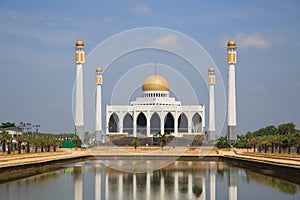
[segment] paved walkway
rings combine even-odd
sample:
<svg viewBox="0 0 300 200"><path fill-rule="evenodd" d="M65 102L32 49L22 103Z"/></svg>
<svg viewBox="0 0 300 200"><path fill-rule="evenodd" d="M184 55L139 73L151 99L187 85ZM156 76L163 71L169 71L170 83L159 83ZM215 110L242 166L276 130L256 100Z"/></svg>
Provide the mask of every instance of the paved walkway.
<svg viewBox="0 0 300 200"><path fill-rule="evenodd" d="M37 153L24 154L14 155L10 155L0 156L0 168L5 168L13 166L17 166L29 164L36 164L45 162L52 161L67 159L74 158L78 158L86 155L86 151L67 151L63 152L57 152Z"/></svg>
<svg viewBox="0 0 300 200"><path fill-rule="evenodd" d="M140 157L149 156L161 156L194 157L223 157L235 159L239 160L243 160L274 165L279 166L292 167L300 170L300 156L295 156L295 159L291 159L290 155L285 157L281 154L276 158L274 154L271 154L268 158L268 154L252 154L234 151L217 150L217 149L209 147L196 148L190 147L175 147L177 148L169 147L165 147L163 150L159 147L140 147L136 150L132 147L113 147L100 147L79 151L72 150L60 152L40 153L35 153L16 155L0 155L0 169L15 166L30 164L36 164L50 161L54 161L67 159L74 158L78 158L86 156L112 156L110 157L119 156L130 156L135 157L142 156Z"/></svg>

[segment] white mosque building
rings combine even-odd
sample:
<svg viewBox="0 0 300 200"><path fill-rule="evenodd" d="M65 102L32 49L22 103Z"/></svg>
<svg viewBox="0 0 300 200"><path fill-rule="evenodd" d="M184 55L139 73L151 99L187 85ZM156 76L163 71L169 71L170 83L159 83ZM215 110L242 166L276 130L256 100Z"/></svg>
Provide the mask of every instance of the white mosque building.
<svg viewBox="0 0 300 200"><path fill-rule="evenodd" d="M205 123L205 105L182 105L180 101L175 100L175 98L170 96L169 92L170 90L168 82L163 76L158 75L149 76L143 83L142 88L143 97L139 97L135 101L131 101L129 105L106 105L106 134L123 133L135 137L152 137L158 133L162 134L167 133L176 137L180 137L187 135L203 134Z"/></svg>
<svg viewBox="0 0 300 200"><path fill-rule="evenodd" d="M181 102L170 96L170 88L167 80L161 75L154 74L150 76L143 82L142 89L143 96L138 98L134 101L131 101L129 105L106 105L106 117L105 132L106 136L119 134L126 135L130 137L153 137L154 135L167 133L175 137L179 137L203 135L205 131L205 105L182 105ZM237 58L236 45L235 41L231 40L227 43L228 67L228 103L227 112L228 126L227 139L232 144L236 143L237 137L236 122L235 67ZM75 45L76 76L75 93L75 132L83 141L84 135L83 83L83 68L85 60L84 47L83 41L78 40ZM96 125L95 127L96 141L100 141L103 139L102 114L102 68L96 68L96 108L95 117ZM215 140L215 102L214 87L215 81L215 68L208 68L208 74L209 96L209 109L208 140Z"/></svg>

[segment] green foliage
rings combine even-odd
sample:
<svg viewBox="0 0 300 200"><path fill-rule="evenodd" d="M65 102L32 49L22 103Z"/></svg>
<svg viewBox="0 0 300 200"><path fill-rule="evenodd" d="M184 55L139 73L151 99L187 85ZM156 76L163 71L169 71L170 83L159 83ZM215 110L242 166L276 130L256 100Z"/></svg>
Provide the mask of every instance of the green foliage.
<svg viewBox="0 0 300 200"><path fill-rule="evenodd" d="M164 135L159 134L158 141L158 142L161 147L162 148L167 145L167 144L169 140L169 139L166 135L166 133L162 134Z"/></svg>
<svg viewBox="0 0 300 200"><path fill-rule="evenodd" d="M218 137L217 145L216 143L217 148L230 148L231 146L227 141L226 137L220 137L219 139Z"/></svg>
<svg viewBox="0 0 300 200"><path fill-rule="evenodd" d="M295 124L291 122L289 123L282 124L277 127L273 125L264 127L252 132L248 132L243 136L239 136L235 147L242 148L246 148L253 147L255 152L257 147L259 151L260 150L264 150L266 152L271 149L271 153L275 153L278 149L278 153L282 153L282 149L287 149L288 153L291 153L291 147L297 147L297 153L300 154L300 131L295 129Z"/></svg>
<svg viewBox="0 0 300 200"><path fill-rule="evenodd" d="M136 136L132 141L132 145L133 145L136 151L137 148L140 144L140 142L138 138Z"/></svg>
<svg viewBox="0 0 300 200"><path fill-rule="evenodd" d="M3 122L2 124L1 122L0 128L7 128L12 127L16 127L15 123L7 122Z"/></svg>

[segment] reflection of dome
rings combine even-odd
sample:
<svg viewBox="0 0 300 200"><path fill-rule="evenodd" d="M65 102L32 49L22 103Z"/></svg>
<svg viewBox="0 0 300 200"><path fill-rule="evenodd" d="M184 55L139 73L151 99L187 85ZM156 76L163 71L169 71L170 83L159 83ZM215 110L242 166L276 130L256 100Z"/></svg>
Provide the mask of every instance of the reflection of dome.
<svg viewBox="0 0 300 200"><path fill-rule="evenodd" d="M84 42L82 40L78 40L77 42L76 40L76 47L79 46L84 46Z"/></svg>
<svg viewBox="0 0 300 200"><path fill-rule="evenodd" d="M151 75L153 76L149 76L144 82L142 86L142 91L169 91L169 87L168 82L165 78L159 75Z"/></svg>
<svg viewBox="0 0 300 200"><path fill-rule="evenodd" d="M208 73L215 73L215 69L212 67L208 69Z"/></svg>
<svg viewBox="0 0 300 200"><path fill-rule="evenodd" d="M227 47L234 46L235 47L236 46L236 42L234 40L229 40L231 41L228 41L227 45L229 46Z"/></svg>

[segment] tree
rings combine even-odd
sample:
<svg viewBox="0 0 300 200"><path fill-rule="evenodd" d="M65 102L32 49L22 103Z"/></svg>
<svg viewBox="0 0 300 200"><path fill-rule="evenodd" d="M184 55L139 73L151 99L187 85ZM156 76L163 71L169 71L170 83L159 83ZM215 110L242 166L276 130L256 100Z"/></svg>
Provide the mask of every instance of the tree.
<svg viewBox="0 0 300 200"><path fill-rule="evenodd" d="M135 150L136 150L140 143L139 139L136 137L132 140L132 145L133 145Z"/></svg>
<svg viewBox="0 0 300 200"><path fill-rule="evenodd" d="M14 138L17 142L18 154L21 154L21 145L24 140L24 138L21 134L21 136L18 136Z"/></svg>
<svg viewBox="0 0 300 200"><path fill-rule="evenodd" d="M293 145L294 141L294 135L292 134L288 134L290 135L285 135L284 137L284 141L283 141L286 146L287 146L288 150L288 154L292 153L291 152L291 146Z"/></svg>
<svg viewBox="0 0 300 200"><path fill-rule="evenodd" d="M218 147L216 148L229 148L232 146L226 141L228 140L224 137L219 137L221 138L218 138L216 146Z"/></svg>
<svg viewBox="0 0 300 200"><path fill-rule="evenodd" d="M12 127L16 127L15 123L8 122L5 122L1 123L0 129L1 128L7 128Z"/></svg>
<svg viewBox="0 0 300 200"><path fill-rule="evenodd" d="M296 125L294 123L290 122L291 123L282 124L278 126L278 134L283 135L290 134L294 134Z"/></svg>
<svg viewBox="0 0 300 200"><path fill-rule="evenodd" d="M295 136L295 143L297 147L297 154L300 154L300 131L298 131L300 130L296 131Z"/></svg>
<svg viewBox="0 0 300 200"><path fill-rule="evenodd" d="M158 142L162 149L163 149L163 147L167 145L168 140L169 140L165 133L163 135L159 134L158 141Z"/></svg>
<svg viewBox="0 0 300 200"><path fill-rule="evenodd" d="M276 144L278 148L278 153L282 153L282 149L283 139L284 139L283 135L276 135L274 138Z"/></svg>

